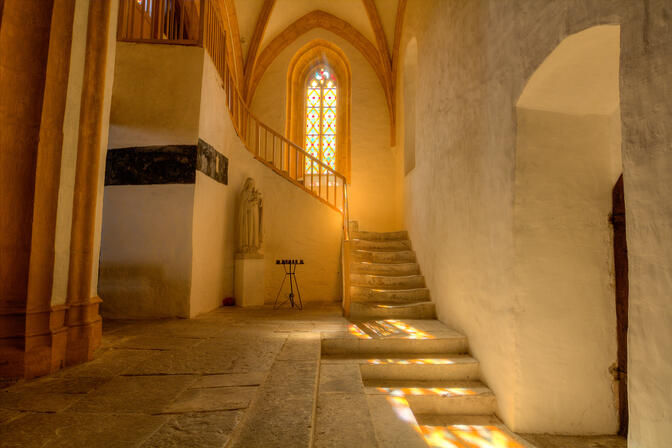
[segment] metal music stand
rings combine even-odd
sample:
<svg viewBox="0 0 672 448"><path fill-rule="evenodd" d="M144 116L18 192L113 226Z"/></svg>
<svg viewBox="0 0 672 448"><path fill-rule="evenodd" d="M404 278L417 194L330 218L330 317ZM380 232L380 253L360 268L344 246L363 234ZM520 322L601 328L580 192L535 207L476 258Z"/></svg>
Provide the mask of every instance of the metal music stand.
<svg viewBox="0 0 672 448"><path fill-rule="evenodd" d="M296 268L299 264L304 265L304 260L288 259L276 259L276 265L282 265L285 272L285 275L282 282L274 303L273 309L277 310L286 303L290 303L290 308L297 308L301 311L303 307L298 284L296 277ZM290 291L288 295L288 299L279 304L278 305L278 300L282 291L285 281L289 276L290 287ZM294 286L296 287L296 291L298 300L295 300L294 290Z"/></svg>

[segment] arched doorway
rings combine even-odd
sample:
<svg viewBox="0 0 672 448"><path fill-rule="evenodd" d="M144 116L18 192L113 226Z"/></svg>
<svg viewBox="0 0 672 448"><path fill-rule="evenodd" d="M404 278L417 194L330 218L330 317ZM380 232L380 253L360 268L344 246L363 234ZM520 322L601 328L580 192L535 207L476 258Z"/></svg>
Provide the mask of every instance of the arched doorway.
<svg viewBox="0 0 672 448"><path fill-rule="evenodd" d="M614 391L620 386L614 374L617 358L617 348L613 237L610 219L612 211L612 191L622 173L619 81L620 26L595 26L568 37L551 53L528 81L517 104L517 140L515 178L515 219L516 293L522 312L516 330L520 340L528 341L520 350L522 384L536 385L538 389L524 388L520 392L521 405L539 409L535 428L544 428L549 418L562 416L568 426L553 431L573 433L592 432L615 433L618 427L618 400Z"/></svg>

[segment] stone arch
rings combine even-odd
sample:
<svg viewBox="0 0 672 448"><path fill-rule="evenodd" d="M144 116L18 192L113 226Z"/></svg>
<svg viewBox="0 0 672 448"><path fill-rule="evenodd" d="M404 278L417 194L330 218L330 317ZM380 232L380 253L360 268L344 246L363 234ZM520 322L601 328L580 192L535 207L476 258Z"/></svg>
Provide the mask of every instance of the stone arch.
<svg viewBox="0 0 672 448"><path fill-rule="evenodd" d="M613 278L613 252L609 220L612 204L612 190L622 172L619 81L620 31L619 25L602 25L590 28L565 38L535 71L525 87L516 105L517 121L514 204L515 293L521 310L516 327L517 339L528 342L519 346L521 382L525 384L547 385L542 390L521 387L518 406L527 410L544 409L544 413L530 411L520 429L549 427L548 416L563 416L563 427L554 426L553 431L615 433L618 428L618 417L613 390L614 384L609 369L616 360L616 318ZM558 364L563 366L562 383L558 384Z"/></svg>
<svg viewBox="0 0 672 448"><path fill-rule="evenodd" d="M351 25L338 17L320 10L315 10L301 17L291 24L265 46L256 59L252 61L252 67L244 90L246 101L251 102L253 98L257 87L267 69L280 52L304 34L316 28L321 28L332 33L346 40L365 57L378 77L386 97L391 126L394 126L394 117L392 103L392 95L391 74L388 68L383 64L376 48L364 35Z"/></svg>
<svg viewBox="0 0 672 448"><path fill-rule="evenodd" d="M287 74L287 82L285 135L293 142L304 148L305 118L305 84L307 76L312 69L321 64L325 64L332 68L338 81L339 95L337 110L336 153L336 170L350 178L351 137L350 133L351 101L351 71L349 62L344 52L337 45L322 39L315 39L300 48L290 61Z"/></svg>

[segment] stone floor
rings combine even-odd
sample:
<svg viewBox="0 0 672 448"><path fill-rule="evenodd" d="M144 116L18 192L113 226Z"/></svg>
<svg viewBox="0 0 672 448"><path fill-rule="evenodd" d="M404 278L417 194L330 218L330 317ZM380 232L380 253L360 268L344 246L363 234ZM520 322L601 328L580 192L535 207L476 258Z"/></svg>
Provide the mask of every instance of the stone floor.
<svg viewBox="0 0 672 448"><path fill-rule="evenodd" d="M223 308L192 320L130 321L104 321L103 343L94 360L39 379L0 384L0 447L251 447L328 447L339 446L376 447L384 445L380 431L375 432L362 416L371 415L389 419L383 426L394 432L404 425L391 410L379 408L360 394L362 383L357 371L335 365L320 367L320 332L344 331L347 324L335 305L311 304L302 311L287 310ZM535 435L524 437L540 448L625 448L625 440L616 437L574 438Z"/></svg>

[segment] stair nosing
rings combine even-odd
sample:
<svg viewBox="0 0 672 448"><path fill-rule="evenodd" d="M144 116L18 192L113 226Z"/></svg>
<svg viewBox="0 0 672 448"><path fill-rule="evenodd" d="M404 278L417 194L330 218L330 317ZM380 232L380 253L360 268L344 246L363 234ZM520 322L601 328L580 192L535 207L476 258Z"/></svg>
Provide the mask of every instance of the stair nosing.
<svg viewBox="0 0 672 448"><path fill-rule="evenodd" d="M383 263L379 262L361 261L352 260L350 264L359 265L371 265L383 267L389 266L410 265L416 266L420 267L417 261L413 262L408 261L397 263Z"/></svg>
<svg viewBox="0 0 672 448"><path fill-rule="evenodd" d="M375 274L355 273L351 273L351 275L357 275L373 277L395 278L403 278L420 277L424 278L424 275L420 274L400 275L385 275Z"/></svg>
<svg viewBox="0 0 672 448"><path fill-rule="evenodd" d="M454 359L456 358L463 359L462 364L479 364L478 360L468 353L383 353L375 353L358 352L354 353L349 353L345 355L327 355L326 358L347 359L354 361L367 361L371 359L401 360L416 359ZM400 364L407 366L444 366L459 365L457 364ZM369 365L379 366L383 365L394 365L392 364L365 364ZM377 339L369 339L368 342Z"/></svg>
<svg viewBox="0 0 672 448"><path fill-rule="evenodd" d="M429 293L429 288L427 287L408 288L406 289L384 289L369 285L357 285L351 284L351 287L364 288L374 290L380 292L384 292L388 291L392 292L407 291L416 291L427 290Z"/></svg>
<svg viewBox="0 0 672 448"><path fill-rule="evenodd" d="M385 309L398 309L410 307L421 306L428 304L435 305L431 300L426 300L428 301L424 301L408 302L409 303L403 302L401 305L384 303L374 302L352 302L359 304L357 305L369 308L374 308L380 305L385 305Z"/></svg>

